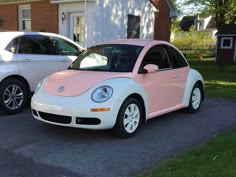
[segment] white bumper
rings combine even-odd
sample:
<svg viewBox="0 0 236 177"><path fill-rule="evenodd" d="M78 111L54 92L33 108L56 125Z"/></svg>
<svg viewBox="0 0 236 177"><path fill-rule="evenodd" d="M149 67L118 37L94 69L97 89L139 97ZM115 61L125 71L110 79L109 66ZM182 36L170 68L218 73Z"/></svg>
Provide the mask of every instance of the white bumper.
<svg viewBox="0 0 236 177"><path fill-rule="evenodd" d="M32 113L34 117L39 120L52 124L71 127L90 129L108 129L112 128L115 124L117 116L121 103L113 104L117 102L111 99L103 103L94 103L90 98L92 93L88 92L76 97L65 97L50 95L40 90L40 92L33 96L31 103ZM94 108L108 108L111 110L103 112L90 112Z"/></svg>

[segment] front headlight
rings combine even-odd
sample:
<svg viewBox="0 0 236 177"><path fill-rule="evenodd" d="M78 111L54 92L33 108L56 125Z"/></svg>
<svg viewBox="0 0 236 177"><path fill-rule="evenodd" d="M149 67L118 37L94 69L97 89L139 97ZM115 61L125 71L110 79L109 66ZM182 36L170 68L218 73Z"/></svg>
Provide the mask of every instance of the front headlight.
<svg viewBox="0 0 236 177"><path fill-rule="evenodd" d="M43 81L40 81L36 87L34 93L35 94L36 94L42 85L43 83Z"/></svg>
<svg viewBox="0 0 236 177"><path fill-rule="evenodd" d="M103 86L99 87L93 91L91 98L94 102L99 103L107 101L112 95L113 94L113 90L112 87L108 86Z"/></svg>

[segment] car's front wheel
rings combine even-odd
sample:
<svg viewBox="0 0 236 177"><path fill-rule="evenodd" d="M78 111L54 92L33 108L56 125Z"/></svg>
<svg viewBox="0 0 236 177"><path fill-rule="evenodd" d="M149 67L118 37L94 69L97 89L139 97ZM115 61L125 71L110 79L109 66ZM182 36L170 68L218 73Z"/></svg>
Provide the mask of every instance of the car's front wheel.
<svg viewBox="0 0 236 177"><path fill-rule="evenodd" d="M201 105L202 101L202 87L197 83L196 83L193 88L190 96L189 106L186 109L186 111L192 113L198 111Z"/></svg>
<svg viewBox="0 0 236 177"><path fill-rule="evenodd" d="M132 98L127 98L122 105L118 114L118 115L115 126L114 127L112 130L113 134L114 134L117 136L128 138L134 136L137 132L139 128L142 118L142 108L138 100L134 98L130 97Z"/></svg>
<svg viewBox="0 0 236 177"><path fill-rule="evenodd" d="M16 79L12 78L11 78L3 81L0 85L0 106L2 109L4 111L9 114L14 114L19 112L22 111L25 106L27 102L27 90L24 84L20 81Z"/></svg>

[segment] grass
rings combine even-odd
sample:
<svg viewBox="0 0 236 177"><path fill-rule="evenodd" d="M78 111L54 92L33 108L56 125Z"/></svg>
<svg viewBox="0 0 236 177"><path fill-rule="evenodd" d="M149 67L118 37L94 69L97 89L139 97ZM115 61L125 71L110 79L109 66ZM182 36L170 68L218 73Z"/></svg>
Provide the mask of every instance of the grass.
<svg viewBox="0 0 236 177"><path fill-rule="evenodd" d="M217 97L229 99L236 99L236 64L232 65L224 65L222 69L216 64L214 60L210 59L206 60L201 60L203 61L194 60L189 60L191 67L196 69L203 75L205 82L205 86L206 96L213 97Z"/></svg>
<svg viewBox="0 0 236 177"><path fill-rule="evenodd" d="M191 150L179 155L175 158L164 162L159 165L148 172L139 177L235 177L236 175L236 128L215 137L209 141ZM207 97L219 97L229 99L236 99L236 64L232 65L224 66L224 68L219 68L211 58L207 60L200 61L194 60L189 60L191 67L196 69L203 75L205 82L205 89ZM221 69L224 71L218 71Z"/></svg>
<svg viewBox="0 0 236 177"><path fill-rule="evenodd" d="M236 136L236 128L224 134L219 135L208 142L184 154L177 156L174 160L170 160L165 162L156 168L147 173L142 175L142 177L236 177L236 141L235 143Z"/></svg>

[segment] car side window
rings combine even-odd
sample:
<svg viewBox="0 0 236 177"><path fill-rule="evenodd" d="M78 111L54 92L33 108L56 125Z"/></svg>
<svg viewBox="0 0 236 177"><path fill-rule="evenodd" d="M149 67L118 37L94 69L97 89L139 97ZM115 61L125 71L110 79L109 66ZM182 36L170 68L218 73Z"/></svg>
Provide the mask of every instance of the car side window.
<svg viewBox="0 0 236 177"><path fill-rule="evenodd" d="M76 46L69 42L63 39L62 39L55 37L50 37L50 40L54 49L55 56L56 55L65 55L78 56L80 54L80 50Z"/></svg>
<svg viewBox="0 0 236 177"><path fill-rule="evenodd" d="M170 60L172 64L172 67L175 69L185 67L189 65L187 63L181 54L175 49L172 47L168 47L168 52Z"/></svg>
<svg viewBox="0 0 236 177"><path fill-rule="evenodd" d="M154 64L158 66L159 70L164 70L169 69L171 68L168 56L165 48L160 46L155 46L153 47L148 51L143 60L143 64L142 65L143 67L148 64Z"/></svg>
<svg viewBox="0 0 236 177"><path fill-rule="evenodd" d="M10 52L15 53L17 52L19 42L18 44L19 40L19 38L16 38L14 39L9 43L5 49L6 50Z"/></svg>
<svg viewBox="0 0 236 177"><path fill-rule="evenodd" d="M37 54L46 55L51 54L50 49L49 43L48 42L47 37L42 36L38 35L27 35L29 36L24 36L20 37L20 43L18 53L23 54Z"/></svg>

